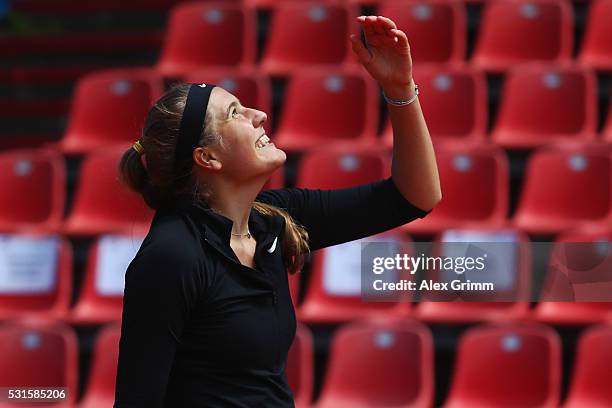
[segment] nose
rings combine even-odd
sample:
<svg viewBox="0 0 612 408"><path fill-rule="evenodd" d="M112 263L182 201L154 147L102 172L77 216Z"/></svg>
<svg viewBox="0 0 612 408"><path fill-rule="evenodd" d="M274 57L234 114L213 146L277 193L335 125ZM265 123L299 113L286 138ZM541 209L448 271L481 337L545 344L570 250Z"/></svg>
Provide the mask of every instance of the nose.
<svg viewBox="0 0 612 408"><path fill-rule="evenodd" d="M267 115L265 112L254 109L252 109L253 113L253 119L252 117L253 125L256 129L257 128L261 127L265 123L267 119Z"/></svg>

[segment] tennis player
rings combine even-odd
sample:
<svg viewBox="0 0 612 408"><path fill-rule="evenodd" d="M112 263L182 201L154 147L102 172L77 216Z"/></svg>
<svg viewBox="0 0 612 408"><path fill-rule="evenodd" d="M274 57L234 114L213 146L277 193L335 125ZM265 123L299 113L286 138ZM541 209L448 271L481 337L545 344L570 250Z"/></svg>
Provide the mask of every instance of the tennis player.
<svg viewBox="0 0 612 408"><path fill-rule="evenodd" d="M442 197L432 144L417 97L418 91L412 77L412 62L407 37L390 19L378 16L363 16L356 18L365 33L367 48L356 35L349 39L360 62L383 89L394 133L392 177L348 189L326 190L288 188L259 192L272 173L285 163L286 155L266 136L266 113L241 105L234 95L212 84L183 84L170 89L150 109L141 138L123 155L120 165L120 178L156 210L150 230L126 273L119 357L114 408L294 407L293 397L285 372L287 355L296 331L296 319L289 291L287 274L299 271L307 252L383 232L427 215Z"/></svg>

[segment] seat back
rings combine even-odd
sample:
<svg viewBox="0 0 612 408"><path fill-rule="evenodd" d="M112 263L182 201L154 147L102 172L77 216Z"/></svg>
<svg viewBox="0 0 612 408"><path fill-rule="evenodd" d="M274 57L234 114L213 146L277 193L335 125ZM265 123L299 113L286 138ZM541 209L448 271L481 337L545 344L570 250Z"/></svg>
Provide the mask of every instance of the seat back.
<svg viewBox="0 0 612 408"><path fill-rule="evenodd" d="M277 2L272 9L268 40L263 55L261 65L264 70L272 74L288 74L299 68L320 65L334 65L346 63L351 55L350 45L348 41L349 34L355 32L354 26L357 15L357 9L352 5L348 5L341 2L328 2L298 1L296 2Z"/></svg>
<svg viewBox="0 0 612 408"><path fill-rule="evenodd" d="M11 150L0 153L0 231L15 231L21 229L28 229L44 231L56 231L61 222L65 205L66 173L64 161L57 152L50 150Z"/></svg>
<svg viewBox="0 0 612 408"><path fill-rule="evenodd" d="M161 76L151 69L116 69L92 73L79 80L72 101L72 105L67 133L60 143L60 148L67 153L85 153L101 147L116 145L129 146L130 142L139 138L148 112L151 106L161 95L163 91L163 82Z"/></svg>
<svg viewBox="0 0 612 408"><path fill-rule="evenodd" d="M8 234L0 236L0 289L0 319L12 319L27 315L34 316L43 316L63 319L67 317L68 309L70 304L72 288L72 248L70 242L65 238L55 235L24 233L20 234ZM22 259L30 259L25 264Z"/></svg>
<svg viewBox="0 0 612 408"><path fill-rule="evenodd" d="M200 1L181 4L176 6L171 10L159 61L156 67L165 77L178 77L192 71L209 67L251 67L255 57L256 31L256 21L254 9L244 5L228 2L212 2Z"/></svg>
<svg viewBox="0 0 612 408"><path fill-rule="evenodd" d="M409 231L429 231L436 232L449 228L461 228L467 225L478 227L502 227L507 218L509 194L509 165L507 156L503 150L494 145L456 144L446 144L436 147L436 154L443 194L442 200L426 218L409 223L405 228Z"/></svg>
<svg viewBox="0 0 612 408"><path fill-rule="evenodd" d="M561 356L561 345L559 337L555 331L548 327L536 325L500 325L470 328L460 339L450 393L446 403L450 406L501 406L539 407L558 406L560 390Z"/></svg>
<svg viewBox="0 0 612 408"><path fill-rule="evenodd" d="M0 379L0 383L7 387L68 387L67 401L75 402L77 397L78 365L78 344L77 337L72 328L58 322L35 320L23 320L6 322L0 326Z"/></svg>
<svg viewBox="0 0 612 408"><path fill-rule="evenodd" d="M131 191L118 180L118 164L125 149L104 149L89 155L82 162L76 189L73 208L65 224L65 231L70 234L94 234L128 231L149 226L154 212L146 205L142 197Z"/></svg>
<svg viewBox="0 0 612 408"><path fill-rule="evenodd" d="M488 110L487 93L487 82L483 72L469 67L426 65L415 70L415 74L422 92L419 96L419 102L427 120L428 129L434 143L449 141L474 141L483 142L486 134ZM390 121L388 121L385 136L386 143L391 144L393 135Z"/></svg>
<svg viewBox="0 0 612 408"><path fill-rule="evenodd" d="M518 67L510 71L505 82L500 107L492 137L496 143L509 147L532 147L560 140L594 140L597 128L597 84L594 72L588 69L574 66L564 67L547 64L533 64L526 66ZM523 91L529 89L528 94Z"/></svg>
<svg viewBox="0 0 612 408"><path fill-rule="evenodd" d="M480 32L476 41L473 59L473 63L488 70L497 71L504 71L515 64L530 61L568 61L571 57L573 42L573 16L571 6L567 0L512 0L500 2L487 2L481 16Z"/></svg>
<svg viewBox="0 0 612 408"><path fill-rule="evenodd" d="M80 408L92 408L112 405L115 397L115 388L118 359L120 332L120 325L113 324L105 327L100 330L96 337L94 347L91 367L85 392L80 404Z"/></svg>
<svg viewBox="0 0 612 408"><path fill-rule="evenodd" d="M462 62L465 58L466 46L467 18L464 6L458 2L449 2L437 0L417 1L407 0L399 1L381 1L378 8L377 14L387 17L394 21L399 29L405 32L410 42L411 54L421 62L443 63L454 62Z"/></svg>
<svg viewBox="0 0 612 408"><path fill-rule="evenodd" d="M361 73L350 71L332 69L330 70L313 70L296 72L290 79L285 94L285 102L274 141L281 147L294 148L299 149L337 142L347 142L354 143L367 140L373 141L376 133L379 113L377 91L372 81Z"/></svg>
<svg viewBox="0 0 612 408"><path fill-rule="evenodd" d="M599 222L608 218L612 207L610 190L612 167L610 149L604 145L589 145L573 144L552 145L541 148L532 153L528 160L525 173L525 180L514 221L518 227L536 233L560 232L588 221Z"/></svg>
<svg viewBox="0 0 612 408"><path fill-rule="evenodd" d="M433 404L433 343L431 334L426 327L416 322L404 320L387 322L357 322L341 327L334 335L331 347L329 364L320 400L320 407L354 406L375 406L379 407L390 406L396 407L429 406Z"/></svg>

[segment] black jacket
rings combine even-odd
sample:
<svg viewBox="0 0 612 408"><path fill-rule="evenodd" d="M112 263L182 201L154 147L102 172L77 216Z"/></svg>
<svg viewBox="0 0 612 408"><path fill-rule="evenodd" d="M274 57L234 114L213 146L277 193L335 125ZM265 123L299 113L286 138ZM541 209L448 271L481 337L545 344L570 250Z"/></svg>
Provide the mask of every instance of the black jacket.
<svg viewBox="0 0 612 408"><path fill-rule="evenodd" d="M263 215L252 209L249 220L249 228L257 242L254 259L255 269L242 265L229 245L232 221L207 209L192 204L173 210L157 211L148 234L126 273L120 346L114 408L293 407L293 398L285 373L286 356L295 334L296 320L289 292L287 274L283 264L281 244L284 221L282 217ZM394 228L429 213L414 206L403 198L391 178L349 189L319 190L292 188L264 191L256 200L283 208L308 230L312 250L354 240Z"/></svg>

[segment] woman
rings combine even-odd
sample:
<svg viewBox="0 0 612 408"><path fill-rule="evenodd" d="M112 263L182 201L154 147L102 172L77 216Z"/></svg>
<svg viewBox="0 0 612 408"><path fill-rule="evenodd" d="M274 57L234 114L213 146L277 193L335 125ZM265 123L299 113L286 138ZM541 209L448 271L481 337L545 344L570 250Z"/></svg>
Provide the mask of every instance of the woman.
<svg viewBox="0 0 612 408"><path fill-rule="evenodd" d="M394 135L392 178L352 188L328 191L291 188L259 192L268 178L286 159L285 153L274 146L265 134L266 113L241 106L235 97L223 89L206 84L178 86L169 91L151 108L141 140L125 153L120 165L121 179L140 194L156 212L151 228L126 274L115 408L292 407L294 401L284 372L287 353L294 337L296 322L288 287L287 272L299 271L305 252L379 233L426 215L442 199L432 144L415 92L408 38L387 17L361 16L357 20L365 32L368 48L355 36L351 37L353 49L368 72L381 85L387 98Z"/></svg>

